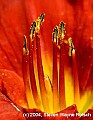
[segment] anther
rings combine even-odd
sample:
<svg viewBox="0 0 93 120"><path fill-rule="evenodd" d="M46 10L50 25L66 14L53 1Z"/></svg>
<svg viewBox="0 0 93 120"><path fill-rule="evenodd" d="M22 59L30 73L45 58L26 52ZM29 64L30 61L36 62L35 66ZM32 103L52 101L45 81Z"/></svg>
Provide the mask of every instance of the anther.
<svg viewBox="0 0 93 120"><path fill-rule="evenodd" d="M66 31L65 30L65 23L63 22L62 21L59 25L59 37L61 40L64 39Z"/></svg>
<svg viewBox="0 0 93 120"><path fill-rule="evenodd" d="M42 13L39 18L40 20L40 26L42 23L43 21L44 23L44 19L45 13Z"/></svg>
<svg viewBox="0 0 93 120"><path fill-rule="evenodd" d="M57 45L58 41L58 27L57 25L54 29L52 37L54 38L52 38L54 42L56 42Z"/></svg>
<svg viewBox="0 0 93 120"><path fill-rule="evenodd" d="M27 46L27 40L25 35L24 34L24 39L23 48L25 48L26 50Z"/></svg>
<svg viewBox="0 0 93 120"><path fill-rule="evenodd" d="M29 52L27 46L27 39L25 35L24 34L24 39L23 48L23 52L24 54L28 54Z"/></svg>
<svg viewBox="0 0 93 120"><path fill-rule="evenodd" d="M30 29L30 35L31 41L33 39L35 34L36 22L33 22Z"/></svg>
<svg viewBox="0 0 93 120"><path fill-rule="evenodd" d="M72 40L71 36L68 40L69 46L69 56L72 56L72 52L74 49L74 45L72 41Z"/></svg>
<svg viewBox="0 0 93 120"><path fill-rule="evenodd" d="M37 34L40 30L40 25L44 22L44 18L45 14L43 12L38 18L36 21L36 27L35 31Z"/></svg>

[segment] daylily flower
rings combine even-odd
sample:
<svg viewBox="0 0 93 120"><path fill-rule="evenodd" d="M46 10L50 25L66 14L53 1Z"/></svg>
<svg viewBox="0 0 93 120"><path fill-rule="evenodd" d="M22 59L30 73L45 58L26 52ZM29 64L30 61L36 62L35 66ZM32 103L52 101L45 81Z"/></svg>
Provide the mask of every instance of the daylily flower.
<svg viewBox="0 0 93 120"><path fill-rule="evenodd" d="M43 0L45 1L40 0L34 1L36 0L6 0L8 1L1 0L0 7L0 117L4 120L15 120L38 119L42 119L46 120L51 119L59 120L70 119L78 120L79 119L84 120L93 119L93 116L89 117L85 116L80 117L80 116L76 117L76 116L68 118L64 116L60 116L60 113L69 114L84 113L86 112L92 115L93 113L92 109L93 105L93 62L93 33L92 29L93 23L93 1L91 0L90 1L84 0L83 1L77 0L57 0L51 1ZM42 12L46 13L45 14L45 21L42 25L40 29L40 46L37 48L41 49L41 54L44 73L44 81L43 81L46 85L45 87L48 93L45 93L44 88L42 90L41 88L44 87L43 83L40 89L37 87L38 94L41 95L42 101L41 105L38 98L36 101L35 97L36 91L35 92L32 89L32 95L34 93L33 98L27 97L28 91L23 79L26 73L26 72L22 63L22 57L25 58L23 53L22 55L23 45L23 36L26 35L29 42L29 34L31 23L37 19ZM64 41L64 51L58 43L57 44L52 40L52 36L53 28L63 20L66 24L66 31ZM37 67L35 63L40 60L38 53L35 52L34 58L33 63L34 61L34 68L36 80L36 83L39 87L39 77L41 77L41 72L38 76L39 69L39 62L37 62ZM36 113L40 113L43 117L24 117L24 112L29 114ZM43 116L45 112L52 113L58 113L59 116L53 117L53 116L48 118ZM72 42L68 40L71 36L74 46L74 51L69 49L72 47ZM59 92L56 86L57 86L56 80L52 78L59 79ZM57 59L63 61L63 57L65 62L61 63L59 61L57 64ZM73 52L73 56L69 55L68 52ZM37 33L36 32L35 37L39 40ZM65 78L60 78L62 73ZM56 64L59 66L57 72ZM60 54L63 50L65 54ZM61 69L63 64L65 69ZM55 76L59 72L59 77ZM53 45L56 50L54 53ZM60 80L65 80L64 82L60 82ZM72 60L68 59L72 56ZM47 95L48 99L44 96ZM24 47L27 49L30 47ZM69 63L70 60L73 63ZM52 103L54 107L51 107ZM53 93L53 98L51 97ZM59 96L59 101L58 98L58 94Z"/></svg>

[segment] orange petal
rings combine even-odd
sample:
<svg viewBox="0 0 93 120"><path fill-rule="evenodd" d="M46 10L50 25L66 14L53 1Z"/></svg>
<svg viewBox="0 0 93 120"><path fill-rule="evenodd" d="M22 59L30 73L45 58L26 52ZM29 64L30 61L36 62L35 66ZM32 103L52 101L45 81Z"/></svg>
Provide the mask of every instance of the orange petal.
<svg viewBox="0 0 93 120"><path fill-rule="evenodd" d="M1 101L0 99L0 116L1 120L25 120L24 116L23 118L23 113L21 112L19 108L13 106L13 104L10 104L12 103L5 101Z"/></svg>
<svg viewBox="0 0 93 120"><path fill-rule="evenodd" d="M29 34L29 32L27 30L27 24L25 11L24 4L23 0L17 1L15 0L10 3L10 1L9 0L5 1L1 0L0 9L0 68L11 70L15 71L16 72L21 76L22 76L22 58L21 60L22 56L22 51L23 39L23 35L27 33Z"/></svg>
<svg viewBox="0 0 93 120"><path fill-rule="evenodd" d="M2 69L0 69L0 81L3 81L1 82L2 84L1 83L2 89L2 93L3 93L11 100L18 105L20 105L26 107L26 102L25 93L24 86L22 78L21 78L15 73L14 72Z"/></svg>

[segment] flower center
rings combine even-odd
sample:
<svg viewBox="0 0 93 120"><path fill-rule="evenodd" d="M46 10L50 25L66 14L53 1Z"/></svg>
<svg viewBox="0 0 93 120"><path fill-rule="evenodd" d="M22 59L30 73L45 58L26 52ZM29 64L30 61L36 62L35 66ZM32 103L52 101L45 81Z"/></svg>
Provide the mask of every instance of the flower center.
<svg viewBox="0 0 93 120"><path fill-rule="evenodd" d="M52 37L53 41L53 76L51 81L48 76L44 74L42 62L41 50L40 43L40 27L42 23L44 20L44 14L42 13L35 22L32 23L30 30L30 38L27 42L27 40L26 36L24 36L23 55L23 77L25 86L26 96L29 109L30 108L36 108L40 109L45 112L52 113L58 112L59 111L65 108L70 105L74 104L78 104L80 98L79 87L78 74L77 69L77 65L75 55L75 51L74 46L72 41L72 37L67 40L65 38L65 23L63 22L60 23L59 26L56 26L53 31Z"/></svg>

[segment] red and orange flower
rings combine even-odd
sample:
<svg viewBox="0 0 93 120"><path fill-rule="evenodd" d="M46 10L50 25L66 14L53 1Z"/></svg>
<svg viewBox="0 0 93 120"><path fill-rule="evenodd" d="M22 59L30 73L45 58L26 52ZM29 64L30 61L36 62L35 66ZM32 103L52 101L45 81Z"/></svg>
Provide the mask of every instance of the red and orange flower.
<svg viewBox="0 0 93 120"><path fill-rule="evenodd" d="M8 1L1 0L0 7L0 117L4 120L12 120L41 119L47 120L50 119L58 119L62 120L67 119L72 119L76 120L81 119L88 120L93 119L92 117L82 117L80 118L75 116L68 118L64 116L48 117L44 117L44 112L53 113L75 114L79 112L82 113L88 112L87 113L93 114L92 108L93 106L93 81L92 83L93 77L93 33L92 29L93 23L93 4L92 0L89 1L85 0L79 1L81 0L57 0L51 1L43 0L45 1L40 0L34 1L36 0L13 0L15 1L7 0ZM64 40L64 45L56 43L52 40L52 36L53 28L61 22L59 21L64 21L66 24L66 32ZM40 30L40 37L38 37L39 33L37 31L35 34L35 40L31 41L31 35L29 40L29 34L31 23L33 23L42 12L46 13L45 14L45 21L42 26ZM28 42L28 46L25 46L25 49L29 49L29 53L30 55L22 53L23 45L23 36L26 35ZM68 53L70 50L71 46L67 42L69 37L71 37L74 44L75 52L71 57ZM23 117L23 113L34 113L36 112L41 113L43 117ZM27 77L28 79L30 74L30 80L33 80L30 84L27 85ZM31 58L33 52L34 52L33 57L33 61ZM32 91L31 96L27 94ZM36 83L34 84L34 74ZM30 63L25 64L26 60ZM31 61L32 60L33 64L31 67ZM34 47L32 50L32 43ZM22 62L22 56L24 61ZM43 64L43 69L41 68ZM30 72L28 69L29 66ZM26 80L22 79L26 78ZM33 84L33 86L30 85Z"/></svg>

